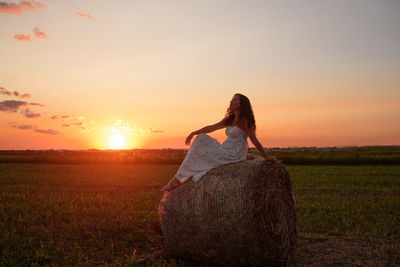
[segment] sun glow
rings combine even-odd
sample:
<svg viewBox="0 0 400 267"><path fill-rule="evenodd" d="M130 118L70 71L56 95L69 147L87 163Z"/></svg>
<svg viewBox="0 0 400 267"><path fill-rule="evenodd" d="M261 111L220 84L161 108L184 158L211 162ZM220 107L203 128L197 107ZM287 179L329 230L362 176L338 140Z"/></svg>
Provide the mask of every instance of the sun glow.
<svg viewBox="0 0 400 267"><path fill-rule="evenodd" d="M114 149L123 149L125 145L125 137L121 134L114 134L109 137L109 148Z"/></svg>

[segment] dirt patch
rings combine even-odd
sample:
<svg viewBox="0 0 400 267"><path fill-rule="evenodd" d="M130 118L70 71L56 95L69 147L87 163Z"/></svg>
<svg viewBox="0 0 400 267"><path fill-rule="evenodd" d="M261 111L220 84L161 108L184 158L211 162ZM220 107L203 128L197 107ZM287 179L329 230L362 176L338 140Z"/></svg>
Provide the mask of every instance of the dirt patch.
<svg viewBox="0 0 400 267"><path fill-rule="evenodd" d="M400 265L400 240L370 239L357 237L337 236L329 236L310 233L299 233L298 243L290 263L291 266L335 266L339 265L352 266L377 266Z"/></svg>

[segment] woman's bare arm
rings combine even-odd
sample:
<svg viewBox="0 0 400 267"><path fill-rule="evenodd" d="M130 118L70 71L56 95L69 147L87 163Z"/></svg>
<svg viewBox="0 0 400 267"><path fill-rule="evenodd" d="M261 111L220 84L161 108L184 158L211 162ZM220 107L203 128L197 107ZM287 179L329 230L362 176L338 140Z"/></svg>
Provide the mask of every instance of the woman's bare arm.
<svg viewBox="0 0 400 267"><path fill-rule="evenodd" d="M255 130L254 126L250 128L251 127L248 127L247 121L245 118L244 121L243 126L244 130L254 145L261 153L265 159L268 159L272 156L267 155L264 148L257 138L255 134Z"/></svg>
<svg viewBox="0 0 400 267"><path fill-rule="evenodd" d="M225 127L225 118L220 121L212 125L206 126L198 130L191 133L191 135L193 135L203 133L207 133L212 132L214 131Z"/></svg>
<svg viewBox="0 0 400 267"><path fill-rule="evenodd" d="M219 129L223 128L227 125L225 124L226 118L223 119L217 123L212 125L206 126L200 129L189 134L189 136L185 139L185 143L186 145L190 145L190 141L195 134L206 133L212 132Z"/></svg>

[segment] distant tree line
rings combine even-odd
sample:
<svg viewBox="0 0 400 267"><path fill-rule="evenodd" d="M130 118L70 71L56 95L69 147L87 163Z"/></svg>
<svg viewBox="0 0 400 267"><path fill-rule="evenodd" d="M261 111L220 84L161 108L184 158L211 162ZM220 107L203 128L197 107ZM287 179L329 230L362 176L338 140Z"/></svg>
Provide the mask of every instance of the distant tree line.
<svg viewBox="0 0 400 267"><path fill-rule="evenodd" d="M107 163L124 164L181 164L186 155L188 149L143 149L121 150L55 150L0 150L0 163L49 163L72 164L103 164ZM267 153L277 158L285 164L314 165L327 165L331 164L338 165L400 165L400 146L365 146L363 147L339 147L318 148L314 147L286 148L265 148ZM249 148L248 155L254 154L261 156L261 154L256 148Z"/></svg>

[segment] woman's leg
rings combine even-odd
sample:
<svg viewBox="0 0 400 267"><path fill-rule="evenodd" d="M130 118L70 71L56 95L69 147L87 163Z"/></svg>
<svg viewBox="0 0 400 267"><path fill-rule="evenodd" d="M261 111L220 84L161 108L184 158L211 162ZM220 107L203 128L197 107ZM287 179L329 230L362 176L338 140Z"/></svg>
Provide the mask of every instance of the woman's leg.
<svg viewBox="0 0 400 267"><path fill-rule="evenodd" d="M160 190L165 191L169 191L174 188L184 183L192 177L185 176L179 180L178 180L175 175L169 182L169 183ZM188 153L182 163L183 164L185 164L187 157L188 155L189 157L192 148L195 143L197 143L200 138L204 138L203 136L207 135L204 133L200 133L202 134L198 134L193 142L191 147L190 148ZM178 171L179 174L179 171L182 166L182 164ZM182 176L181 174L180 176Z"/></svg>

